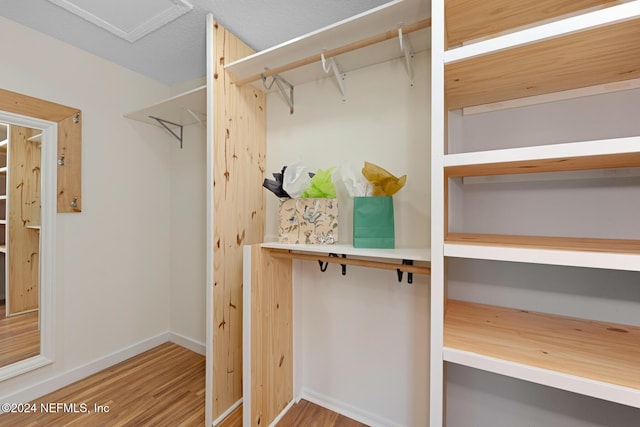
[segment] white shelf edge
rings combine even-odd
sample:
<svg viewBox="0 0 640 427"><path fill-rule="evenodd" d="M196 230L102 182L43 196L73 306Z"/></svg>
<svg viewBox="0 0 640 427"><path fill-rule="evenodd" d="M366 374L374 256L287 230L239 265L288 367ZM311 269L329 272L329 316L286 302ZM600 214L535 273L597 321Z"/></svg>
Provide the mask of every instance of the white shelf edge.
<svg viewBox="0 0 640 427"><path fill-rule="evenodd" d="M506 149L502 149L463 153L449 154L444 156L443 167L476 165L522 161L527 161L576 157L616 154L624 154L640 152L640 136L630 137L556 144Z"/></svg>
<svg viewBox="0 0 640 427"><path fill-rule="evenodd" d="M492 357L448 347L443 347L443 360L449 362L515 378L580 394L598 398L634 407L640 408L640 390L559 372Z"/></svg>
<svg viewBox="0 0 640 427"><path fill-rule="evenodd" d="M428 17L428 11L416 10L416 2L409 2L405 0L395 0L333 24L248 56L225 65L225 69L237 79L241 79L261 73L266 68L276 68L310 56L317 53L319 62L321 53L325 50L330 50L361 39L394 29L398 24L408 24Z"/></svg>
<svg viewBox="0 0 640 427"><path fill-rule="evenodd" d="M265 248L287 250L307 253L322 254L328 254L330 253L373 258L402 260L404 259L416 261L430 261L430 249L426 247L422 248L406 248L384 249L355 248L349 244L319 245L297 244L285 244L274 242L261 243L261 247Z"/></svg>
<svg viewBox="0 0 640 427"><path fill-rule="evenodd" d="M580 267L634 271L640 271L640 255L634 254L584 251L552 249L530 248L512 247L492 245L477 245L450 243L444 243L444 256L450 257L502 261Z"/></svg>
<svg viewBox="0 0 640 427"><path fill-rule="evenodd" d="M157 121L148 117L151 115L167 120L182 126L186 126L200 122L204 123L206 119L206 84L174 96L144 108L124 114L125 118L136 120L159 127L163 127ZM189 108L193 113L203 115L197 118L187 111Z"/></svg>
<svg viewBox="0 0 640 427"><path fill-rule="evenodd" d="M631 79L622 81L614 82L574 89L508 100L462 108L462 114L465 116L522 107L542 104L604 94L636 89L640 88L640 79Z"/></svg>
<svg viewBox="0 0 640 427"><path fill-rule="evenodd" d="M444 63L448 64L516 47L585 30L634 18L640 15L640 2L634 1L587 13L552 22L490 39L448 50L444 52Z"/></svg>
<svg viewBox="0 0 640 427"><path fill-rule="evenodd" d="M38 134L32 136L28 138L27 139L27 140L32 142L41 143L42 139L42 133L38 133Z"/></svg>

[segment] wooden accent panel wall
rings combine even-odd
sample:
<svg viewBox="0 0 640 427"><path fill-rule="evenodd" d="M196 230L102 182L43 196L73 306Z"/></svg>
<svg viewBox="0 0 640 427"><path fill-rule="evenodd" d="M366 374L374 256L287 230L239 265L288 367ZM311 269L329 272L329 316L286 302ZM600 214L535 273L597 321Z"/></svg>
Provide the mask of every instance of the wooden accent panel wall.
<svg viewBox="0 0 640 427"><path fill-rule="evenodd" d="M58 159L64 158L64 165L59 165L57 176L57 212L81 212L81 148L82 130L81 111L77 109L6 90L0 88L0 110L58 123Z"/></svg>
<svg viewBox="0 0 640 427"><path fill-rule="evenodd" d="M16 126L11 126L9 145L9 181L8 196L9 216L8 220L9 232L9 240L7 246L8 266L9 270L8 277L9 286L8 313L14 314L39 308L39 230L26 227L40 226L40 185L41 155L40 144L28 140L34 133L32 129Z"/></svg>
<svg viewBox="0 0 640 427"><path fill-rule="evenodd" d="M259 427L268 426L289 403L293 398L293 333L292 260L272 256L270 250L254 245L252 249L251 310L251 373L251 427Z"/></svg>
<svg viewBox="0 0 640 427"><path fill-rule="evenodd" d="M213 173L214 177L213 238L213 277L214 283L213 300L214 395L213 409L214 419L218 417L242 397L242 262L244 245L261 242L264 237L264 195L262 184L264 177L266 142L266 95L252 86L237 87L231 83L230 75L223 69L226 63L248 56L255 52L217 23L214 30L214 112L214 146Z"/></svg>

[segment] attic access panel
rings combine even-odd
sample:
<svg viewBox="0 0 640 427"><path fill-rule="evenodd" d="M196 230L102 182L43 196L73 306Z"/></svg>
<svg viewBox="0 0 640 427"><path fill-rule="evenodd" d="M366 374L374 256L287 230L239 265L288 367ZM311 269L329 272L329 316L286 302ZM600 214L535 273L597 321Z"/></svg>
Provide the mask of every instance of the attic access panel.
<svg viewBox="0 0 640 427"><path fill-rule="evenodd" d="M48 0L51 2L88 21L110 32L115 35L132 43L178 18L192 10L194 6L184 0L138 0L134 2L127 0L112 0L108 1L96 0Z"/></svg>

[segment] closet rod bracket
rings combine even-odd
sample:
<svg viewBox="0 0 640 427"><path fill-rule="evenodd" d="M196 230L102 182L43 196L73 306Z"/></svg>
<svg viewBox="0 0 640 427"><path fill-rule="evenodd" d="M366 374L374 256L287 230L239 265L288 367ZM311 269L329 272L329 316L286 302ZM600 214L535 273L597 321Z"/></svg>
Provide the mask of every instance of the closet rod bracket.
<svg viewBox="0 0 640 427"><path fill-rule="evenodd" d="M261 74L261 79L266 90L270 90L274 83L277 85L282 95L285 99L290 108L290 114L294 114L294 86L281 77L279 74L274 74L272 77L272 81L268 84L266 83L267 77L263 74ZM285 87L286 85L288 88L288 93ZM266 72L269 69L265 69Z"/></svg>
<svg viewBox="0 0 640 427"><path fill-rule="evenodd" d="M406 70L413 87L414 73L413 68L412 59L414 55L409 38L403 34L402 24L400 24L398 28L398 38L400 46L400 50L404 55L404 62Z"/></svg>
<svg viewBox="0 0 640 427"><path fill-rule="evenodd" d="M338 66L334 58L332 57L327 60L323 51L321 54L321 60L323 71L327 74L332 72L339 89L342 95L342 101L346 103L346 93L344 83L344 75L340 71Z"/></svg>
<svg viewBox="0 0 640 427"><path fill-rule="evenodd" d="M180 142L180 148L183 149L183 126L179 124L175 123L153 116L148 117L155 120L166 130ZM179 132L178 133L168 126L174 126L178 128Z"/></svg>
<svg viewBox="0 0 640 427"><path fill-rule="evenodd" d="M408 271L407 276L407 283L412 285L413 281L413 273ZM397 269L397 273L398 281L402 283L403 275L403 271L399 269ZM413 260L402 259L402 265L414 265Z"/></svg>

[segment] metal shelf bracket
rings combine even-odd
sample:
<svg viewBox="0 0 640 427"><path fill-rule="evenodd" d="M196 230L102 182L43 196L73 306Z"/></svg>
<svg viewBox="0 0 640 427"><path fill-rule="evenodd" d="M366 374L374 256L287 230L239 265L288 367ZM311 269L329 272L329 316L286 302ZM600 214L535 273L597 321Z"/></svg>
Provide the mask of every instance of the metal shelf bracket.
<svg viewBox="0 0 640 427"><path fill-rule="evenodd" d="M180 141L180 148L183 149L183 126L179 124L175 123L153 116L149 116L149 118L156 120L159 124L173 136ZM177 133L172 129L168 126L174 126L179 129L179 133Z"/></svg>
<svg viewBox="0 0 640 427"><path fill-rule="evenodd" d="M328 60L324 57L324 51L321 55L321 59L323 71L327 74L332 72L339 89L342 95L343 101L346 101L346 93L344 83L344 76L340 71L338 66L334 58L332 57Z"/></svg>
<svg viewBox="0 0 640 427"><path fill-rule="evenodd" d="M413 68L412 59L414 55L413 50L411 46L410 40L404 36L402 29L402 25L400 25L398 29L398 36L400 47L400 51L404 54L405 62L405 67L408 75L412 84L414 79L414 73Z"/></svg>
<svg viewBox="0 0 640 427"><path fill-rule="evenodd" d="M267 85L266 81L267 77L263 74L261 74L261 78L264 86L266 90L270 90L274 83L275 82L290 108L290 114L294 114L294 86L281 77L280 75L276 74L272 76L272 81ZM284 86L288 86L288 93Z"/></svg>

